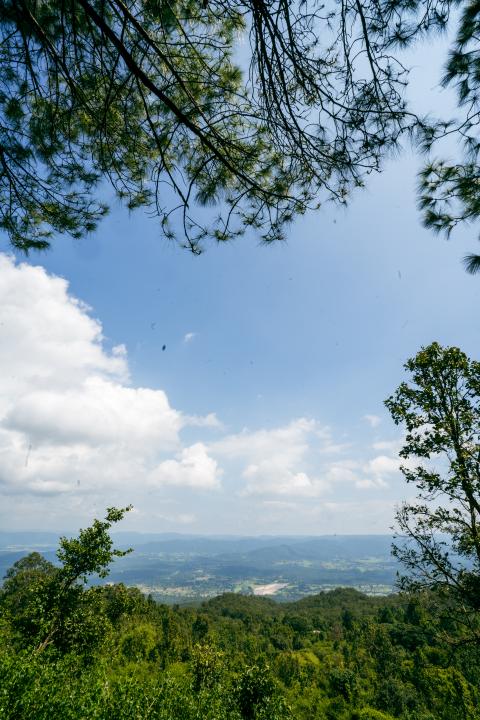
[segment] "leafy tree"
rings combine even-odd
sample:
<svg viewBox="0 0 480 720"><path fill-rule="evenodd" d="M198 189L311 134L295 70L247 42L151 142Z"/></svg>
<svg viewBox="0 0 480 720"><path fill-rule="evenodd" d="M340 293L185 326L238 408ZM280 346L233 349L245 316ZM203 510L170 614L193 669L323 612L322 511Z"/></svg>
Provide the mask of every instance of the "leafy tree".
<svg viewBox="0 0 480 720"><path fill-rule="evenodd" d="M57 567L35 552L17 561L8 572L0 592L0 609L27 644L35 643L39 652L52 644L62 649L68 648L74 640L79 644L88 644L102 635L101 630L108 618L99 611L99 606L104 604L102 594L93 588L85 593L84 586L94 573L103 578L108 575L108 567L114 558L126 555L129 551L113 550L113 542L108 532L112 524L121 520L130 507L122 509L108 508L105 520L95 520L91 526L80 531L79 537L70 539L62 537L57 555L61 565Z"/></svg>
<svg viewBox="0 0 480 720"><path fill-rule="evenodd" d="M219 683L222 675L223 665L223 654L211 646L196 644L193 650L192 668L193 672L193 689L197 692L203 689L210 689Z"/></svg>
<svg viewBox="0 0 480 720"><path fill-rule="evenodd" d="M335 668L330 674L330 683L335 695L343 697L347 701L351 699L355 692L356 680L355 673L349 669Z"/></svg>
<svg viewBox="0 0 480 720"><path fill-rule="evenodd" d="M135 614L141 611L144 601L144 596L138 588L134 587L128 587L121 583L110 585L102 586L101 591L102 598L105 605L105 611L112 624L118 624L125 613L130 614Z"/></svg>
<svg viewBox="0 0 480 720"><path fill-rule="evenodd" d="M122 655L129 660L136 661L142 660L154 655L157 638L153 627L147 623L141 623L136 616L134 625L126 631L125 635L121 639L121 644L120 644Z"/></svg>
<svg viewBox="0 0 480 720"><path fill-rule="evenodd" d="M458 348L441 346L435 342L421 350L404 364L411 380L403 382L386 403L395 423L406 427L406 436L400 455L407 461L401 469L408 483L414 484L418 491L418 503L404 503L397 513L397 521L401 537L393 552L406 568L407 574L401 580L401 588L419 590L427 588L446 592L471 611L479 612L480 605L480 363L470 359Z"/></svg>
<svg viewBox="0 0 480 720"><path fill-rule="evenodd" d="M57 575L58 569L37 552L33 552L17 561L6 573L0 595L0 606L4 614L8 616L16 629L20 631L21 635L29 638L37 636L40 624L42 623L49 604L50 587Z"/></svg>
<svg viewBox="0 0 480 720"><path fill-rule="evenodd" d="M431 668L425 671L425 685L434 716L440 720L466 720L477 716L476 700L473 689L456 669L452 668L444 669L436 667L434 673Z"/></svg>
<svg viewBox="0 0 480 720"><path fill-rule="evenodd" d="M201 642L208 634L209 628L208 618L200 615L195 618L195 619L192 625L192 636L197 642Z"/></svg>
<svg viewBox="0 0 480 720"><path fill-rule="evenodd" d="M283 720L291 717L289 710L278 693L275 683L267 667L262 667L255 665L245 670L238 679L236 689L236 701L242 720Z"/></svg>

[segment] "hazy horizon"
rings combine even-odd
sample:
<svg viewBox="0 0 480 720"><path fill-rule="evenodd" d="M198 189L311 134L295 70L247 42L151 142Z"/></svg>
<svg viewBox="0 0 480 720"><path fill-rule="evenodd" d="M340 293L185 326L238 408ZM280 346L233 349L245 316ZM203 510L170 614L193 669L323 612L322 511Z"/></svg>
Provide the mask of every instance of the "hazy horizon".
<svg viewBox="0 0 480 720"><path fill-rule="evenodd" d="M342 538L365 537L394 537L394 533L347 533L313 534L271 534L267 533L251 534L246 535L240 534L193 533L169 531L171 532L131 530L117 530L113 529L110 533L112 537L127 536L136 536L159 537L165 538L172 537L197 538L226 539L258 539L267 538L280 539L284 538L289 539L301 539L328 538L337 537ZM0 541L4 535L26 534L53 535L62 535L76 532L81 528L43 530L36 528L24 528L18 529L0 530Z"/></svg>

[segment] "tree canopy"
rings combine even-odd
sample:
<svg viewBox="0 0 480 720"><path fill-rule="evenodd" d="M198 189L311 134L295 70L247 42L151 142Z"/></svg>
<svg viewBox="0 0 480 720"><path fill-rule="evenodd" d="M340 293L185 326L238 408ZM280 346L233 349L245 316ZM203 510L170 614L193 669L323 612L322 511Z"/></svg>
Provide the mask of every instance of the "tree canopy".
<svg viewBox="0 0 480 720"><path fill-rule="evenodd" d="M416 485L419 502L403 504L396 515L400 534L394 553L403 563L407 571L401 582L403 589L418 590L424 588L446 591L468 612L478 613L480 607L480 362L469 359L460 349L431 343L404 365L410 376L410 382L403 382L386 403L396 424L403 425L407 433L400 456L406 460L402 470L407 482Z"/></svg>
<svg viewBox="0 0 480 720"><path fill-rule="evenodd" d="M32 643L41 651L52 643L57 647L66 648L81 641L89 644L93 637L101 638L101 615L98 611L94 590L85 594L83 586L93 574L105 579L108 574L109 566L115 557L124 557L129 551L114 549L109 531L112 524L118 522L130 508L108 508L104 521L95 519L90 527L81 530L77 538L61 538L57 555L60 565L55 565L35 551L17 561L9 570L0 589L0 613L9 619L13 627L27 646Z"/></svg>
<svg viewBox="0 0 480 720"><path fill-rule="evenodd" d="M254 227L266 243L283 237L285 227L296 215L329 199L344 203L354 187L362 186L368 174L381 168L382 159L398 145L406 134L415 135L427 151L443 135L454 132L463 139L467 155L459 164L429 163L422 174L420 195L426 224L448 233L461 219L474 219L478 214L476 153L477 101L476 3L437 1L348 0L341 3L234 0L8 0L0 8L0 225L17 249L45 248L55 233L68 232L76 238L94 229L108 208L98 200L97 187L106 179L129 208L145 205L159 215L165 236L177 238L197 253L208 236L222 242ZM445 83L456 84L467 119L426 122L406 107L403 93L409 77L399 51L420 37L447 27L452 11L459 3L464 10L445 76Z"/></svg>
<svg viewBox="0 0 480 720"><path fill-rule="evenodd" d="M463 624L449 624L456 645L444 641L443 620L431 609L434 592L371 598L352 588L340 588L291 602L277 602L270 598L227 593L193 605L164 605L123 584L86 584L82 581L96 574L105 577L111 560L125 551L114 551L109 529L126 511L110 508L104 520L95 520L74 539L61 538L56 565L34 552L18 560L8 572L0 592L0 718L7 720L77 720L80 716L97 720L199 720L395 720L479 720L480 692L480 644L471 643Z"/></svg>

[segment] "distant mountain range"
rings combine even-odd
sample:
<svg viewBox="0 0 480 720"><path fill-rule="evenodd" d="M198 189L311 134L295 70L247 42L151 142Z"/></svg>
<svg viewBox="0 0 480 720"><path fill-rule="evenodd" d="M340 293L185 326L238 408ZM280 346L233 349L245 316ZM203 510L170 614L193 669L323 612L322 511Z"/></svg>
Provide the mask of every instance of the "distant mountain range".
<svg viewBox="0 0 480 720"><path fill-rule="evenodd" d="M108 580L137 586L164 601L174 602L198 600L228 591L255 593L266 585L271 585L278 598L288 600L337 586L352 586L367 592L384 593L392 589L398 567L390 552L393 537L386 535L281 536L240 537L232 536L202 536L167 533L144 533L121 532L111 534L119 548L133 547L134 552L114 562ZM0 532L0 573L2 577L14 562L27 553L36 550L55 563L59 533L23 532Z"/></svg>

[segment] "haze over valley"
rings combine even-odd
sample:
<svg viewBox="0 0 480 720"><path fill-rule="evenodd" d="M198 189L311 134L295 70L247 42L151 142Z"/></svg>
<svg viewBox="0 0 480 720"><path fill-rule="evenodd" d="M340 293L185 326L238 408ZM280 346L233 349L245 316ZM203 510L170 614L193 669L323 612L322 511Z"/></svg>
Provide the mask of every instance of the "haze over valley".
<svg viewBox="0 0 480 720"><path fill-rule="evenodd" d="M392 592L398 565L390 554L392 536L335 536L313 537L272 536L258 537L229 537L185 536L172 534L113 533L115 545L122 549L133 548L134 552L115 561L105 582L120 582L136 587L160 601L171 604L197 602L227 592L273 597L280 601L292 600L338 587L348 586L371 595L383 595ZM53 563L59 535L44 533L25 533L0 533L0 570L2 574L17 560L27 552L38 551Z"/></svg>

